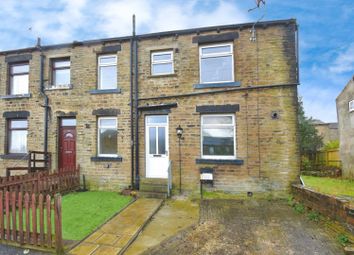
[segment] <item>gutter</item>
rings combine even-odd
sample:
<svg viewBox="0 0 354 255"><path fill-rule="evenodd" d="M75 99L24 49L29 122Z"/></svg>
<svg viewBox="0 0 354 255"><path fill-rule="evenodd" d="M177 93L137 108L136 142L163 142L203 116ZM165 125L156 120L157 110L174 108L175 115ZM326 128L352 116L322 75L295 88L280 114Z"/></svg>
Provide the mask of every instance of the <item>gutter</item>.
<svg viewBox="0 0 354 255"><path fill-rule="evenodd" d="M133 72L133 47L134 43L135 27L135 18L133 15L133 36L130 40L130 122L131 150L131 187L133 190L134 184L134 172L135 174L134 167L134 118L134 112L133 93L134 80L133 82L134 77Z"/></svg>
<svg viewBox="0 0 354 255"><path fill-rule="evenodd" d="M138 100L139 100L138 89L138 41L136 37L135 36L135 15L133 16L134 34L133 42L134 46L134 90L135 94L134 98L135 122L135 142L136 140L135 149L135 187L138 191L139 189L140 184L139 167L139 119Z"/></svg>
<svg viewBox="0 0 354 255"><path fill-rule="evenodd" d="M40 38L38 38L37 45L38 48L40 52L40 93L44 98L44 106L43 104L44 110L44 148L43 148L46 158L48 151L48 123L49 103L49 99L47 95L45 94L44 83L44 59L45 57L42 51L42 48L40 44ZM47 166L48 162L46 159L45 163L45 167L49 168L48 164Z"/></svg>

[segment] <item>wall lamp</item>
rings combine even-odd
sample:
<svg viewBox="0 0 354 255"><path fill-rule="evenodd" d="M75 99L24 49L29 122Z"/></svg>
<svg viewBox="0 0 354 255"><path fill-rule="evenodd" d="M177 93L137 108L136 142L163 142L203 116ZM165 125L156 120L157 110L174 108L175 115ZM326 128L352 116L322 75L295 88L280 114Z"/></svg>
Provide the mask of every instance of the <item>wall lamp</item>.
<svg viewBox="0 0 354 255"><path fill-rule="evenodd" d="M183 134L183 128L179 125L176 129L176 133L178 138L181 139Z"/></svg>

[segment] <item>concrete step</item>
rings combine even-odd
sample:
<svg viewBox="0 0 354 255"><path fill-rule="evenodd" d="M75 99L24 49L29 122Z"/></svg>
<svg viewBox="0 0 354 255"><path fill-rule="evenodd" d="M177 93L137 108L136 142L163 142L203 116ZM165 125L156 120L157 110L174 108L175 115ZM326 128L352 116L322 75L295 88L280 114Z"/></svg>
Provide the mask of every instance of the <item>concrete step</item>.
<svg viewBox="0 0 354 255"><path fill-rule="evenodd" d="M161 193L167 192L167 183L166 185L154 184L149 184L143 183L145 184L140 184L140 191L155 192L163 192Z"/></svg>
<svg viewBox="0 0 354 255"><path fill-rule="evenodd" d="M167 192L153 192L143 191L139 191L138 193L138 197L145 198L151 198L162 199L166 199L167 197Z"/></svg>
<svg viewBox="0 0 354 255"><path fill-rule="evenodd" d="M162 178L141 178L140 181L140 185L147 184L166 185L167 185L167 183L168 179Z"/></svg>

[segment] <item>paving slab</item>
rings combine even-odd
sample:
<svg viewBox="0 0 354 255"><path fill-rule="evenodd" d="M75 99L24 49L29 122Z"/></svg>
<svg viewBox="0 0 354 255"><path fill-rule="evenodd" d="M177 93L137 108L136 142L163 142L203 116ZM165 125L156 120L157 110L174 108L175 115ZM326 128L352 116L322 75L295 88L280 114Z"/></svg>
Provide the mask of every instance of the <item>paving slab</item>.
<svg viewBox="0 0 354 255"><path fill-rule="evenodd" d="M124 254L125 255L135 255L140 254L155 246L160 243L164 240L176 234L180 231L190 226L198 223L199 217L199 205L190 201L191 200L176 198L178 199L167 200L164 204L140 234L136 240L131 244Z"/></svg>
<svg viewBox="0 0 354 255"><path fill-rule="evenodd" d="M164 200L158 199L144 198L140 198L98 229L75 247L68 253L71 255L114 255L122 253L136 237L145 225L158 210Z"/></svg>

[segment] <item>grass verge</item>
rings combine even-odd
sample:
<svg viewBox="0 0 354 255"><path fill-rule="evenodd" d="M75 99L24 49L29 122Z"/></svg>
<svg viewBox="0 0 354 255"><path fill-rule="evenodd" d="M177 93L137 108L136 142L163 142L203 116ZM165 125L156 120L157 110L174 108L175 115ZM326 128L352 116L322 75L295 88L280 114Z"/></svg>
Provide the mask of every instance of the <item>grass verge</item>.
<svg viewBox="0 0 354 255"><path fill-rule="evenodd" d="M344 179L339 179L324 177L302 176L302 178L305 182L305 186L307 186L319 192L331 195L340 196L347 196L353 198L354 198L354 180Z"/></svg>
<svg viewBox="0 0 354 255"><path fill-rule="evenodd" d="M63 196L62 201L62 212L63 238L66 240L80 240L89 234L108 219L125 206L131 201L131 197L119 195L115 192L92 191L88 192L73 193Z"/></svg>

